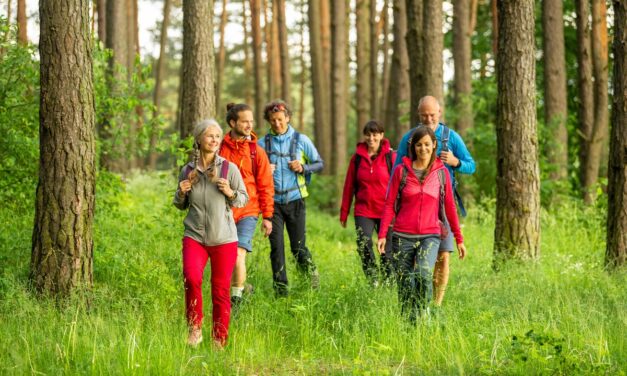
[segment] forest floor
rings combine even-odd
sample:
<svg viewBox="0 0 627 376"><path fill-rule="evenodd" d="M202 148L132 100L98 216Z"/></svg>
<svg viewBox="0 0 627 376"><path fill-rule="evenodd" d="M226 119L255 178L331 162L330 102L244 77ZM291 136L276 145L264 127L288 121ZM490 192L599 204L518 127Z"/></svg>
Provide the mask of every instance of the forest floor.
<svg viewBox="0 0 627 376"><path fill-rule="evenodd" d="M395 287L372 288L364 277L356 251L352 221L345 229L340 227L337 215L322 213L309 204L307 241L320 270L321 288L313 292L298 274L292 261L287 266L292 290L288 298L276 299L272 291L268 241L257 232L254 242L254 253L248 258L249 282L255 286L254 293L232 317L229 343L223 351L215 351L207 340L197 348L187 347L181 263L182 213L170 204L175 185L170 175L137 175L122 185L111 179L99 182L94 233L94 288L89 294L89 305L80 296L61 303L33 294L28 282L33 216L32 209L0 208L0 333L0 374L429 374L625 374L627 367L627 274L608 274L602 269L605 246L603 215L598 209L573 209L542 213L542 254L539 262L512 262L496 273L491 267L494 229L493 201L471 206L463 228L469 255L465 261L452 257L451 279L441 315L423 319L414 327L400 316ZM204 287L206 323L211 321L209 273L207 268Z"/></svg>

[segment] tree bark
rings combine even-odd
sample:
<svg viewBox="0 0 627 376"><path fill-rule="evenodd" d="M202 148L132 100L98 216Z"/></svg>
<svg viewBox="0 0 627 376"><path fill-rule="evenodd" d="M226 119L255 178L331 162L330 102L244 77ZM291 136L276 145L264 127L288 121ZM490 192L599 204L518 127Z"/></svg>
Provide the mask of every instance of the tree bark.
<svg viewBox="0 0 627 376"><path fill-rule="evenodd" d="M262 52L261 49L262 39L260 22L261 8L260 0L250 0L250 1L253 47L253 69L254 73L255 121L258 125L264 124L263 112L264 100L263 85L262 80L263 70L261 56Z"/></svg>
<svg viewBox="0 0 627 376"><path fill-rule="evenodd" d="M300 79L299 100L298 123L297 127L301 133L304 129L304 107L306 79L306 75L307 69L305 59L306 48L305 43L305 22L300 22L300 52L299 61L301 70L300 71ZM302 19L304 20L306 16L305 5L308 0L301 0L300 3Z"/></svg>
<svg viewBox="0 0 627 376"><path fill-rule="evenodd" d="M96 4L98 17L98 37L101 42L106 45L106 24L107 0L96 0Z"/></svg>
<svg viewBox="0 0 627 376"><path fill-rule="evenodd" d="M455 0L453 4L454 9L453 24L453 47L454 71L454 100L458 116L456 127L457 132L465 139L468 129L473 128L472 91L471 62L471 36L470 23L471 13L470 0Z"/></svg>
<svg viewBox="0 0 627 376"><path fill-rule="evenodd" d="M407 31L406 38L409 61L410 89L410 120L412 125L419 122L417 110L420 98L426 94L425 85L425 73L422 68L422 64L424 56L424 46L422 41L423 29L423 0L406 0L407 26Z"/></svg>
<svg viewBox="0 0 627 376"><path fill-rule="evenodd" d="M181 74L181 90L178 111L178 125L181 139L185 139L191 135L194 125L201 120L215 116L214 58L213 41L213 0L183 0L183 48Z"/></svg>
<svg viewBox="0 0 627 376"><path fill-rule="evenodd" d="M243 62L245 77L253 77L253 71L250 59L250 34L248 30L248 22L247 9L246 5L247 1L245 0L242 3L242 23L244 35L244 44L243 48L244 52L244 64ZM252 89L250 85L250 79L245 81L244 91L245 103L253 103ZM258 123L258 127L262 125L262 123ZM258 111L257 109L254 110Z"/></svg>
<svg viewBox="0 0 627 376"><path fill-rule="evenodd" d="M357 0L356 5L356 23L357 40L356 59L357 65L356 88L357 110L357 126L356 133L359 137L361 133L361 129L371 117L371 68L370 51L371 47L370 40L370 28L369 24L370 16L370 7L369 9L370 0Z"/></svg>
<svg viewBox="0 0 627 376"><path fill-rule="evenodd" d="M308 10L310 42L311 64L313 98L314 108L314 131L316 144L323 160L332 161L331 154L332 145L329 141L331 137L329 98L329 88L327 72L329 72L324 70L323 51L322 45L321 4L319 0L310 0ZM327 169L326 174L330 174L330 169Z"/></svg>
<svg viewBox="0 0 627 376"><path fill-rule="evenodd" d="M223 84L224 68L226 60L226 53L224 40L224 36L226 24L228 19L227 6L227 0L222 0L222 11L220 19L219 30L219 41L218 54L216 64L216 111L221 114L224 113L222 106L221 100Z"/></svg>
<svg viewBox="0 0 627 376"><path fill-rule="evenodd" d="M28 43L27 30L26 0L17 0L17 24L18 32L17 39L18 43L25 47Z"/></svg>
<svg viewBox="0 0 627 376"><path fill-rule="evenodd" d="M497 269L499 264L508 259L538 259L540 255L540 221L539 168L537 156L538 145L536 123L535 59L534 36L534 0L521 0L516 2L502 1L498 2L498 15L500 22L497 62L497 84L498 88L497 109L497 177L496 221L494 247L494 265Z"/></svg>
<svg viewBox="0 0 627 376"><path fill-rule="evenodd" d="M605 261L606 267L611 270L625 266L627 259L627 2L620 0L613 0L614 18L614 36L613 51L614 61L613 84L614 91L612 109L612 124L608 171L608 208L607 231L607 243Z"/></svg>
<svg viewBox="0 0 627 376"><path fill-rule="evenodd" d="M588 169L592 183L589 190L587 192L590 196L590 203L596 197L594 188L598 178L602 162L607 156L603 149L606 143L608 132L608 51L606 12L607 12L605 0L592 0L592 58L594 77L593 89L594 97L594 117L593 128L588 157Z"/></svg>
<svg viewBox="0 0 627 376"><path fill-rule="evenodd" d="M164 79L167 54L166 50L168 38L168 29L170 21L171 0L164 0L163 11L163 17L161 26L160 43L160 51L155 70L155 83L153 99L154 110L153 113L153 119L157 118L160 112L162 92L162 84ZM153 121L153 128L151 132L149 147L149 168L155 171L157 163L158 155L156 148L159 130L159 122Z"/></svg>
<svg viewBox="0 0 627 376"><path fill-rule="evenodd" d="M423 32L422 37L424 49L423 69L424 73L426 95L431 95L438 99L442 112L442 116L444 116L444 96L443 89L444 85L443 80L443 55L444 45L442 0L430 0L424 2L423 17Z"/></svg>
<svg viewBox="0 0 627 376"><path fill-rule="evenodd" d="M578 126L579 156L580 167L579 168L579 175L583 196L584 202L588 204L592 203L593 197L591 193L593 187L596 181L596 177L590 169L589 157L594 119L594 100L593 91L592 68L589 11L589 4L588 0L575 0L576 7L577 39L577 60L578 66L577 70L578 80Z"/></svg>
<svg viewBox="0 0 627 376"><path fill-rule="evenodd" d="M378 34L382 34L383 39L382 48L383 56L382 75L381 73L379 102L381 105L378 111L377 119L382 119L386 116L387 108L387 98L389 91L390 65L390 38L389 4L389 0L384 0L382 11L381 10L378 26Z"/></svg>
<svg viewBox="0 0 627 376"><path fill-rule="evenodd" d="M282 81L283 75L281 69L280 43L279 34L278 16L277 14L278 0L273 0L272 5L271 38L272 41L270 49L271 53L271 59L268 63L270 67L273 95L269 98L276 98L280 96L283 85Z"/></svg>
<svg viewBox="0 0 627 376"><path fill-rule="evenodd" d="M346 156L347 142L346 125L347 121L348 79L348 29L346 26L346 13L347 15L346 2L343 0L335 2L335 6L332 16L332 49L331 90L332 97L331 110L334 137L332 138L333 144L333 159L331 169L331 174L337 176L344 172L346 167Z"/></svg>
<svg viewBox="0 0 627 376"><path fill-rule="evenodd" d="M552 167L550 178L556 181L562 181L567 178L568 170L568 148L567 115L567 103L566 72L562 0L542 0L542 18L544 49L544 80L545 122L550 131L552 141L548 146L547 150L548 160Z"/></svg>
<svg viewBox="0 0 627 376"><path fill-rule="evenodd" d="M369 22L370 42L370 79L370 119L378 119L379 96L378 93L378 59L379 53L378 36L378 26L376 18L377 12L376 3L377 5L377 0L370 0ZM363 126L363 123L358 126Z"/></svg>
<svg viewBox="0 0 627 376"><path fill-rule="evenodd" d="M497 0L491 0L492 27L492 51L494 59L496 60L498 51L499 31L499 18L497 6Z"/></svg>
<svg viewBox="0 0 627 376"><path fill-rule="evenodd" d="M40 101L40 145L39 178L36 196L30 277L37 290L64 298L77 289L91 288L93 283L93 245L92 228L94 215L95 193L95 115L89 6L88 2L61 1L40 1L40 39L39 43L41 96ZM69 37L73 43L66 43Z"/></svg>
<svg viewBox="0 0 627 376"><path fill-rule="evenodd" d="M285 99L288 103L292 103L291 88L291 74L289 60L290 58L287 37L288 32L286 24L285 4L285 0L277 0L277 10L279 34L280 57L282 78L281 97Z"/></svg>
<svg viewBox="0 0 627 376"><path fill-rule="evenodd" d="M386 128L392 131L388 137L397 145L404 134L409 130L410 126L408 122L401 122L400 117L406 113L407 109L407 102L410 96L409 79L409 59L405 37L407 33L407 22L405 0L393 0L393 38L392 45L393 51L390 72L389 91L387 97L387 101L385 119Z"/></svg>

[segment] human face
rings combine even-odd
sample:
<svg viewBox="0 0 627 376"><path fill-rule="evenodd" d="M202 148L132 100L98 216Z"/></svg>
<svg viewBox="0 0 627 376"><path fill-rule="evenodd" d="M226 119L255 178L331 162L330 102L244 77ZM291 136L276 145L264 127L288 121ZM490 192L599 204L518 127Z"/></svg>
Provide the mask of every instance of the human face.
<svg viewBox="0 0 627 376"><path fill-rule="evenodd" d="M199 138L198 142L200 146L200 151L204 153L215 153L219 148L222 137L222 131L219 127L213 126L209 126Z"/></svg>
<svg viewBox="0 0 627 376"><path fill-rule="evenodd" d="M277 134L282 134L286 132L290 119L290 117L286 115L284 111L280 111L276 112L269 112L269 121L272 131Z"/></svg>
<svg viewBox="0 0 627 376"><path fill-rule="evenodd" d="M427 100L421 104L421 105L418 109L419 116L422 124L429 127L435 131L438 125L441 114L441 110L439 104L434 100Z"/></svg>
<svg viewBox="0 0 627 376"><path fill-rule="evenodd" d="M370 152L375 152L379 149L381 141L384 137L384 133L380 132L382 133L372 132L374 133L368 133L364 135L364 138Z"/></svg>
<svg viewBox="0 0 627 376"><path fill-rule="evenodd" d="M245 110L238 113L238 121L231 120L230 124L232 131L236 137L249 137L253 129L254 120L253 119L253 115L252 111Z"/></svg>
<svg viewBox="0 0 627 376"><path fill-rule="evenodd" d="M425 135L419 140L415 143L414 148L417 160L422 162L427 165L431 160L432 155L435 151L435 144L429 135Z"/></svg>

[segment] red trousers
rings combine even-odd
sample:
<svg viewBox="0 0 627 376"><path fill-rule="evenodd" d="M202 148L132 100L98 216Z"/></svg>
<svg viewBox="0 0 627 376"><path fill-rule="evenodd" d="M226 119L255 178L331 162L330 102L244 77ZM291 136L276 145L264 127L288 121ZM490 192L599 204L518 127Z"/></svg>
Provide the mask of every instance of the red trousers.
<svg viewBox="0 0 627 376"><path fill-rule="evenodd" d="M183 268L186 308L186 314L189 325L201 326L203 317L203 309L202 288L203 274L208 258L211 262L211 292L213 308L212 318L214 323L212 333L214 339L224 344L228 336L228 330L231 310L230 293L231 276L237 259L237 242L228 243L216 246L206 246L188 237L183 237Z"/></svg>

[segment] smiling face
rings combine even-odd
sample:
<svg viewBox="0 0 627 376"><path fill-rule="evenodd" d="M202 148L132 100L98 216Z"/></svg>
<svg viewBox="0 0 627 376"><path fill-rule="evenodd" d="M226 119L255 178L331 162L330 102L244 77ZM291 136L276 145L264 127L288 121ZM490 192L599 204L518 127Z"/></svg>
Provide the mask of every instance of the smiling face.
<svg viewBox="0 0 627 376"><path fill-rule="evenodd" d="M429 127L435 131L437 128L441 114L441 109L439 104L435 98L431 97L425 97L418 107L418 113L422 124Z"/></svg>
<svg viewBox="0 0 627 376"><path fill-rule="evenodd" d="M240 111L237 115L237 120L230 120L230 124L232 131L236 137L246 137L250 136L253 129L254 120L252 111L244 110L246 111Z"/></svg>
<svg viewBox="0 0 627 376"><path fill-rule="evenodd" d="M369 152L370 151L375 152L379 149L381 141L384 137L384 133L374 132L370 132L372 133L367 133L364 135L364 139L368 147Z"/></svg>
<svg viewBox="0 0 627 376"><path fill-rule="evenodd" d="M435 144L429 135L426 135L421 138L415 143L414 148L417 160L420 160L428 164L431 160L432 155L434 154L436 145Z"/></svg>
<svg viewBox="0 0 627 376"><path fill-rule="evenodd" d="M198 142L200 151L204 153L215 153L219 148L222 137L222 131L220 127L216 126L210 126L198 137L197 142Z"/></svg>
<svg viewBox="0 0 627 376"><path fill-rule="evenodd" d="M270 112L268 115L268 120L272 129L274 133L278 134L282 134L286 132L289 124L290 118L284 111L280 111L276 112Z"/></svg>

